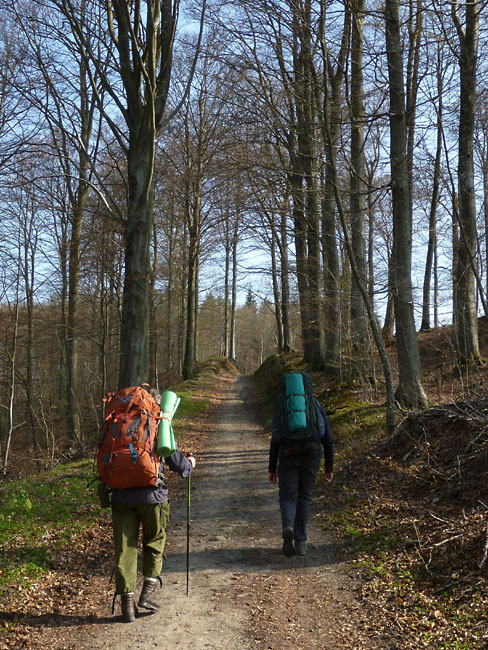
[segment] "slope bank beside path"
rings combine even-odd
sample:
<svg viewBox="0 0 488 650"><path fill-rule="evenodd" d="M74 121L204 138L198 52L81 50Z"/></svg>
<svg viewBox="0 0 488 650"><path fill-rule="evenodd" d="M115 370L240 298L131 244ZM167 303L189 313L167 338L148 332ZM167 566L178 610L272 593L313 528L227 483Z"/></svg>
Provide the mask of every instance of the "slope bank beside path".
<svg viewBox="0 0 488 650"><path fill-rule="evenodd" d="M171 515L163 576L163 589L156 592L162 607L157 614L139 616L133 624L122 624L120 617L109 618L109 605L97 623L76 631L56 646L59 650L73 648L124 650L167 648L178 650L285 650L385 648L389 646L375 638L367 617L354 597L353 584L341 562L341 551L325 531L314 528L313 507L309 531L310 550L304 558L286 558L281 551L281 529L276 489L267 482L267 462L269 437L258 422L250 400L249 377L228 375L225 379L226 390L217 396L220 403L205 444L197 456L197 465L191 484L190 566L189 595L186 595L186 494L183 489L171 502Z"/></svg>

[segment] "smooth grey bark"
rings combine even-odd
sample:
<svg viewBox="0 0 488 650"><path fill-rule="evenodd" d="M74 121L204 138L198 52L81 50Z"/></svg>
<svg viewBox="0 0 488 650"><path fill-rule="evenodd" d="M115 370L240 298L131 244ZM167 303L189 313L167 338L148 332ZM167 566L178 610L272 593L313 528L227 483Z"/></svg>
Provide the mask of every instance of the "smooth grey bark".
<svg viewBox="0 0 488 650"><path fill-rule="evenodd" d="M197 192L191 198L190 191L190 183L187 183L187 190L188 195L185 199L186 207L185 211L186 215L188 234L188 268L186 298L186 328L184 354L183 362L182 373L184 379L189 379L193 373L196 355L195 341L196 325L196 298L198 290L198 274L200 239L201 197L201 184L198 183Z"/></svg>
<svg viewBox="0 0 488 650"><path fill-rule="evenodd" d="M400 31L399 0L385 0L386 43L388 67L390 110L389 114L390 132L391 187L393 219L393 233L392 268L394 284L394 298L396 325L396 337L399 374L399 383L396 393L398 401L406 406L421 407L426 406L427 398L423 387L420 357L415 327L411 273L412 223L407 156L407 137L403 72L403 57Z"/></svg>
<svg viewBox="0 0 488 650"><path fill-rule="evenodd" d="M314 71L312 48L312 11L311 0L306 0L303 4L303 13L301 27L300 38L303 78L303 100L300 104L299 119L298 127L299 131L298 141L300 154L303 158L302 164L304 173L305 185L305 207L307 223L307 273L309 304L309 321L310 333L307 338L303 356L311 365L312 370L322 369L324 362L322 324L321 313L320 250L317 154L316 106L313 89ZM300 116L302 122L300 126Z"/></svg>
<svg viewBox="0 0 488 650"><path fill-rule="evenodd" d="M460 231L458 240L454 290L455 296L455 325L457 340L457 359L460 366L472 363L478 364L482 362L479 347L475 281L476 277L475 260L477 241L474 167L473 154L476 94L480 5L477 0L464 4L465 24L463 28L458 12L458 4L455 0L451 4L451 15L458 34L460 49L459 53L460 99L458 165L459 225Z"/></svg>
<svg viewBox="0 0 488 650"><path fill-rule="evenodd" d="M17 348L19 332L19 313L20 309L19 290L19 278L17 278L16 299L13 306L12 323L13 330L12 335L12 344L9 350L8 332L5 333L5 348L7 353L9 364L7 372L8 399L7 410L8 415L7 426L7 431L4 452L2 460L2 473L5 477L7 473L14 428L14 409L16 388L17 352Z"/></svg>
<svg viewBox="0 0 488 650"><path fill-rule="evenodd" d="M233 230L232 245L232 268L231 301L230 326L229 339L229 359L236 360L236 321L237 299L238 257L239 227L241 218L240 207L237 212Z"/></svg>
<svg viewBox="0 0 488 650"><path fill-rule="evenodd" d="M440 193L442 142L443 98L442 68L441 47L438 45L437 58L437 99L436 104L437 126L436 155L435 155L433 172L431 201L429 215L429 233L426 257L423 286L422 317L421 330L430 330L431 292L432 275L437 241L437 207ZM434 303L437 297L434 293Z"/></svg>
<svg viewBox="0 0 488 650"><path fill-rule="evenodd" d="M353 0L351 9L352 17L351 44L351 97L350 104L351 138L350 200L351 242L358 273L363 284L367 286L366 245L366 232L365 219L367 211L366 204L367 188L365 182L364 126L365 122L363 76L363 45L365 0ZM371 358L368 348L367 315L360 289L354 275L351 284L351 321L353 372L370 372Z"/></svg>
<svg viewBox="0 0 488 650"><path fill-rule="evenodd" d="M283 352L289 352L292 348L292 334L290 320L290 297L289 274L288 243L288 200L283 202L280 217L280 239L279 237L280 253L281 283L281 305L283 332Z"/></svg>
<svg viewBox="0 0 488 650"><path fill-rule="evenodd" d="M335 71L328 56L325 46L325 1L322 0L320 9L319 34L323 64L323 81L321 113L322 117L322 138L325 145L325 177L322 184L322 203L321 236L323 256L324 296L324 319L325 341L324 364L325 372L333 377L340 373L341 358L340 341L341 324L340 285L340 268L338 248L335 191L333 180L335 172L332 162L336 158L341 121L340 117L341 93L350 36L351 11L347 3L345 7L342 39Z"/></svg>
<svg viewBox="0 0 488 650"><path fill-rule="evenodd" d="M292 166L291 183L293 202L293 216L297 278L300 306L301 324L304 358L311 363L314 355L314 328L317 324L314 320L311 307L311 292L308 241L309 227L309 215L308 211L311 207L309 201L310 181L310 160L312 145L310 131L311 126L308 121L307 105L310 80L307 68L307 51L308 39L303 35L305 18L298 5L293 5L293 75L293 90L296 122L293 126L294 132L293 140L296 145L296 150L292 150Z"/></svg>
<svg viewBox="0 0 488 650"><path fill-rule="evenodd" d="M407 136L407 165L409 177L409 184L411 211L413 208L413 172L415 145L416 115L417 109L417 100L419 84L419 69L424 12L423 7L423 0L410 0L409 5L409 11L407 23L408 37L408 49L406 69L406 114Z"/></svg>
<svg viewBox="0 0 488 650"><path fill-rule="evenodd" d="M81 240L84 215L90 189L88 180L89 162L88 151L92 134L93 116L95 102L89 91L88 75L85 62L81 59L79 74L79 110L80 126L79 141L77 153L77 171L79 175L75 188L68 180L68 185L71 208L71 232L69 252L68 315L66 326L67 380L67 397L70 434L74 440L79 439L82 447L84 446L84 432L81 428L81 423L79 389L79 300Z"/></svg>
<svg viewBox="0 0 488 650"><path fill-rule="evenodd" d="M228 213L224 218L224 248L225 256L224 279L224 293L223 316L223 324L222 337L221 354L227 358L229 354L229 322L230 300L230 276L231 254L230 220Z"/></svg>
<svg viewBox="0 0 488 650"><path fill-rule="evenodd" d="M387 302L384 321L383 320L382 337L386 345L390 345L394 340L395 315L394 298L394 273L392 260L392 256L391 252L388 256L389 262L388 267L387 290Z"/></svg>
<svg viewBox="0 0 488 650"><path fill-rule="evenodd" d="M173 311L175 288L176 262L175 257L175 252L177 233L174 203L174 198L172 195L170 210L170 217L168 243L167 268L168 270L167 274L166 309L166 369L169 371L175 364L174 354L173 317Z"/></svg>
<svg viewBox="0 0 488 650"><path fill-rule="evenodd" d="M277 248L277 243L276 226L272 215L272 221L270 225L271 229L271 240L270 244L271 262L272 287L273 293L273 298L275 307L274 312L276 322L277 342L278 351L283 352L283 345L284 335L283 331L282 310L280 291L278 277L278 268L276 248Z"/></svg>
<svg viewBox="0 0 488 650"><path fill-rule="evenodd" d="M159 255L157 241L156 225L153 222L152 245L152 256L149 292L149 321L147 343L148 341L147 359L148 357L148 371L147 375L149 384L159 390L158 376L159 340L157 324L157 297L156 284L157 270L159 263Z"/></svg>
<svg viewBox="0 0 488 650"><path fill-rule="evenodd" d="M277 335L278 352L291 352L291 339L292 335L290 323L290 299L289 276L288 243L288 220L289 198L286 194L279 206L278 216L274 213L267 216L267 223L271 233L270 247L272 267L272 279Z"/></svg>
<svg viewBox="0 0 488 650"><path fill-rule="evenodd" d="M302 175L300 171L298 156L293 156L293 170L290 175L292 202L293 228L296 256L296 264L297 282L300 306L301 326L301 333L304 346L309 346L308 341L310 333L310 328L309 323L310 319L308 285L307 279L308 275L306 247L306 219L304 213L304 199L302 181Z"/></svg>
<svg viewBox="0 0 488 650"><path fill-rule="evenodd" d="M367 247L367 279L368 293L373 306L375 298L375 265L374 258L375 217L377 206L374 193L375 179L380 159L380 146L379 137L377 136L369 141L372 143L366 163L367 210L368 224Z"/></svg>
<svg viewBox="0 0 488 650"><path fill-rule="evenodd" d="M118 55L120 76L124 86L127 104L123 111L128 131L127 162L128 193L125 235L125 267L120 345L119 387L137 385L146 379L147 367L146 342L149 313L150 243L152 234L155 150L155 138L163 118L170 81L173 43L177 17L177 7L167 0L160 3L150 0L145 3L144 12L131 14L131 7L123 0L113 0L107 7L107 21L112 42Z"/></svg>
<svg viewBox="0 0 488 650"><path fill-rule="evenodd" d="M25 303L27 315L27 334L25 358L25 375L26 415L31 437L34 456L36 466L40 468L40 447L37 436L34 397L34 307L34 291L36 271L36 256L38 241L38 236L35 225L36 217L33 198L27 189L22 221L19 220L19 228L22 232L22 238L19 242L19 273L22 267L25 296ZM14 341L16 343L19 317L18 308L16 305L14 323ZM15 366L15 345L11 361ZM21 249L23 258L21 263Z"/></svg>
<svg viewBox="0 0 488 650"><path fill-rule="evenodd" d="M485 241L488 242L488 160L485 159L483 163L482 169L483 179L483 207L484 227ZM485 249L485 290L488 295L488 244Z"/></svg>

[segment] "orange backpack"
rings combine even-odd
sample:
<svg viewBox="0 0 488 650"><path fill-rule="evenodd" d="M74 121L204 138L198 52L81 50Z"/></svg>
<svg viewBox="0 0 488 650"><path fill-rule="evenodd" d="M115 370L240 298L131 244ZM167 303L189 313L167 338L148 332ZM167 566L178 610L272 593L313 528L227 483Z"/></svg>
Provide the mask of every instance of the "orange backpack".
<svg viewBox="0 0 488 650"><path fill-rule="evenodd" d="M105 418L97 453L97 464L99 476L103 482L113 489L122 489L135 487L154 486L157 481L160 460L156 452L158 422L160 418L160 407L151 395L147 383L140 386L123 389L113 394L109 393L105 399Z"/></svg>

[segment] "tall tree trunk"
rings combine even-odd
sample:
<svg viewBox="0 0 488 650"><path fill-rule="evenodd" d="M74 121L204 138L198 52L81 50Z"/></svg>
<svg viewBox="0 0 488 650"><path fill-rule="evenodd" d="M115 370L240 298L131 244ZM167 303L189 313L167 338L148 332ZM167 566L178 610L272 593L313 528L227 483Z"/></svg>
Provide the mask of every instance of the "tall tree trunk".
<svg viewBox="0 0 488 650"><path fill-rule="evenodd" d="M430 328L431 292L431 285L433 264L436 246L437 234L437 206L439 198L440 188L442 144L443 94L442 74L441 63L441 48L438 46L437 59L437 140L433 174L431 202L429 216L429 233L424 277L423 288L422 317L420 330L427 330Z"/></svg>
<svg viewBox="0 0 488 650"><path fill-rule="evenodd" d="M194 312L195 317L194 320L194 335L193 358L193 367L195 367L197 362L198 356L198 334L199 312L199 290L200 268L200 243L198 243L198 251L196 263L195 268L195 282L194 301L195 299Z"/></svg>
<svg viewBox="0 0 488 650"><path fill-rule="evenodd" d="M409 179L410 209L412 212L413 208L412 200L413 194L413 169L415 144L416 115L418 90L419 84L419 68L421 45L421 38L423 26L423 0L409 0L409 14L407 22L409 47L408 51L406 71L406 115L407 137L407 164Z"/></svg>
<svg viewBox="0 0 488 650"><path fill-rule="evenodd" d="M411 269L412 224L407 160L406 137L405 96L403 77L403 61L398 0L385 0L386 40L389 81L390 105L390 145L393 224L393 250L394 296L396 323L396 336L399 373L399 384L396 395L399 402L407 406L422 407L428 403L423 387L420 358L414 320Z"/></svg>
<svg viewBox="0 0 488 650"><path fill-rule="evenodd" d="M199 197L195 197L195 201L193 205L188 196L187 203L187 213L189 244L188 249L188 265L187 288L186 311L186 325L185 346L182 373L185 380L190 379L193 373L196 353L195 346L196 318L196 302L200 233L200 204Z"/></svg>
<svg viewBox="0 0 488 650"><path fill-rule="evenodd" d="M281 299L283 332L283 352L289 352L292 348L292 336L290 320L290 299L289 276L288 249L288 212L289 204L288 199L283 201L280 217L280 257L281 279Z"/></svg>
<svg viewBox="0 0 488 650"><path fill-rule="evenodd" d="M19 297L19 278L17 278L16 300L13 308L12 321L13 330L12 337L12 347L9 351L8 332L5 336L5 347L9 359L8 380L8 404L7 408L8 416L8 421L6 441L4 453L2 461L2 475L7 475L11 444L14 428L14 408L15 400L16 378L17 345L18 339L20 302Z"/></svg>
<svg viewBox="0 0 488 650"><path fill-rule="evenodd" d="M283 330L282 311L281 300L278 277L278 270L276 250L276 229L273 216L272 215L271 232L271 241L270 245L271 259L272 285L275 310L274 311L276 323L277 341L277 346L280 353L283 351Z"/></svg>
<svg viewBox="0 0 488 650"><path fill-rule="evenodd" d="M232 242L232 277L231 300L230 328L229 351L229 359L236 360L236 320L237 298L237 287L238 265L238 249L240 213L240 209L237 209L236 218L234 224L234 228Z"/></svg>
<svg viewBox="0 0 488 650"><path fill-rule="evenodd" d="M172 201L168 243L168 251L167 268L168 266L166 313L166 370L168 371L175 365L176 361L174 357L173 315L175 287L175 254L174 252L176 240L174 206Z"/></svg>
<svg viewBox="0 0 488 650"><path fill-rule="evenodd" d="M482 175L483 173L483 208L484 226L485 248L485 293L488 293L488 158L483 161Z"/></svg>
<svg viewBox="0 0 488 650"><path fill-rule="evenodd" d="M305 206L307 225L307 274L309 305L309 324L310 332L304 352L304 359L310 363L313 370L319 370L324 366L324 359L321 308L320 252L319 215L317 157L316 106L313 83L315 79L312 49L312 13L311 0L306 0L303 4L303 12L301 30L301 53L302 63L300 67L303 75L302 85L303 95L303 101L298 115L302 117L302 128L299 123L299 150L303 160L302 164L305 181Z"/></svg>
<svg viewBox="0 0 488 650"><path fill-rule="evenodd" d="M304 111L305 79L304 61L301 43L301 37L303 17L299 5L293 5L293 81L296 123L294 127L295 132L292 138L294 145L296 142L296 150L290 146L292 168L291 175L291 189L293 201L293 218L296 259L297 281L300 307L302 343L305 354L309 355L312 346L310 322L310 306L307 238L308 227L306 209L304 133Z"/></svg>
<svg viewBox="0 0 488 650"><path fill-rule="evenodd" d="M34 398L34 368L33 364L34 342L34 285L36 269L36 257L37 239L33 227L35 219L34 209L31 198L27 198L25 214L25 220L21 226L24 231L23 242L23 268L25 297L27 316L26 364L25 377L26 412L31 438L34 458L36 466L40 468L40 448L37 437ZM15 341L17 336L19 314L17 305L14 319ZM19 271L21 260L19 251ZM15 365L15 357L11 361Z"/></svg>
<svg viewBox="0 0 488 650"><path fill-rule="evenodd" d="M225 218L224 229L224 243L225 259L224 282L224 302L223 309L224 313L222 337L222 356L229 357L229 318L230 296L230 277L231 255L230 217L228 213Z"/></svg>
<svg viewBox="0 0 488 650"><path fill-rule="evenodd" d="M353 0L352 7L351 62L351 143L350 201L351 221L351 240L357 269L363 284L367 285L365 220L366 210L365 160L364 149L364 126L365 121L364 108L363 67L363 39L365 4L365 0ZM356 369L352 372L368 373L371 365L368 347L367 317L364 303L358 283L353 275L351 286L351 323L353 363Z"/></svg>
<svg viewBox="0 0 488 650"><path fill-rule="evenodd" d="M322 244L324 263L324 317L325 339L325 372L332 377L340 374L340 340L341 324L340 291L339 283L340 277L340 270L337 239L335 209L334 190L332 180L330 157L326 152L326 176L323 194L322 209ZM331 123L333 147L336 147L335 129Z"/></svg>
<svg viewBox="0 0 488 650"><path fill-rule="evenodd" d="M128 154L128 216L125 231L125 267L120 345L119 387L138 385L147 380L147 364L146 343L149 315L150 244L152 229L154 188L153 183L155 131L153 126L147 124L145 128L130 134L130 140Z"/></svg>
<svg viewBox="0 0 488 650"><path fill-rule="evenodd" d="M296 268L301 320L301 332L304 349L310 347L310 319L308 278L307 257L307 245L306 238L307 228L306 219L304 213L304 196L302 182L302 176L297 168L291 173L291 182L293 202L293 215L294 237L296 256ZM298 160L295 160L295 165L298 165Z"/></svg>
<svg viewBox="0 0 488 650"><path fill-rule="evenodd" d="M373 306L375 298L375 267L374 252L375 244L374 240L375 232L375 213L376 209L373 191L375 176L379 160L378 149L375 145L374 154L371 155L371 159L366 164L367 174L367 178L366 182L368 191L367 196L368 233L367 237L367 268L368 272L367 279L368 293Z"/></svg>
<svg viewBox="0 0 488 650"><path fill-rule="evenodd" d="M159 265L159 261L156 226L153 221L152 245L153 255L151 266L151 270L149 292L149 315L148 338L148 347L147 351L148 363L148 381L150 385L158 389L158 372L159 340L157 328L157 294L156 287L157 269Z"/></svg>
<svg viewBox="0 0 488 650"><path fill-rule="evenodd" d="M79 293L81 237L85 208L89 193L88 172L90 163L88 153L92 131L93 114L95 100L90 95L86 62L82 59L80 63L79 77L80 87L80 104L79 111L81 126L78 153L78 168L79 178L75 192L70 190L70 200L72 207L71 232L69 255L68 319L67 324L67 367L68 373L67 394L70 434L73 440L79 440L84 447L84 434L81 430L80 401L79 394Z"/></svg>
<svg viewBox="0 0 488 650"><path fill-rule="evenodd" d="M324 364L327 375L335 376L340 373L340 336L341 330L340 281L340 268L337 235L335 188L333 182L335 171L333 165L336 157L341 121L340 117L341 91L350 36L351 11L347 3L345 7L342 39L335 72L332 67L325 46L325 26L326 4L325 0L321 0L320 9L319 34L322 52L323 65L322 114L322 138L325 145L325 177L322 190L322 209L321 234L323 255L324 293L324 319L325 341Z"/></svg>
<svg viewBox="0 0 488 650"><path fill-rule="evenodd" d="M386 345L388 345L392 343L394 339L395 313L394 302L394 274L392 254L387 255L389 260L388 267L387 292L387 302L384 320L382 330L382 337Z"/></svg>
<svg viewBox="0 0 488 650"><path fill-rule="evenodd" d="M457 2L451 3L453 21L457 29L460 45L459 65L460 77L460 101L458 162L459 224L460 228L457 251L457 263L455 271L455 321L458 350L458 365L463 366L470 363L482 363L479 349L475 281L475 258L477 241L473 149L476 94L476 85L479 19L479 4L477 0L465 4L465 27L462 26L457 12Z"/></svg>

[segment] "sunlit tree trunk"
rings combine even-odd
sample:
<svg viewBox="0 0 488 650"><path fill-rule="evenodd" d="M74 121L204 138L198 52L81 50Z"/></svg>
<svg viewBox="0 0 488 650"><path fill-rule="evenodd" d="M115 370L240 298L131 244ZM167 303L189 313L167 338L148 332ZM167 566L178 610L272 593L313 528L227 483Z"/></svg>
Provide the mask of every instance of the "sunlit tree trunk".
<svg viewBox="0 0 488 650"><path fill-rule="evenodd" d="M389 82L390 110L390 138L391 184L393 219L393 240L392 267L394 282L394 295L396 326L396 337L399 374L399 385L396 393L398 401L409 406L425 406L428 401L423 388L420 358L414 318L411 276L412 222L407 160L406 137L405 95L403 76L403 61L398 0L385 0L386 38Z"/></svg>
<svg viewBox="0 0 488 650"><path fill-rule="evenodd" d="M364 0L352 0L351 67L351 160L350 183L351 241L358 272L361 277L361 281L366 287L367 281L366 254L366 230L365 226L366 206L366 200L364 136L365 115L364 109L363 68L363 40L365 4ZM351 321L353 366L356 372L368 372L370 365L370 354L368 347L367 316L364 303L358 283L353 275L351 285Z"/></svg>
<svg viewBox="0 0 488 650"><path fill-rule="evenodd" d="M340 268L337 233L335 190L333 182L334 173L332 158L336 158L340 129L341 93L350 36L350 24L351 16L349 6L345 5L342 39L335 71L325 51L325 23L326 5L325 0L321 0L320 10L319 37L322 48L323 68L323 80L321 113L322 119L322 138L325 145L325 176L322 189L322 209L321 232L323 259L324 291L324 320L325 340L324 363L327 374L333 376L340 374L341 306L340 308ZM329 133L331 142L326 141ZM324 117L328 115L328 124Z"/></svg>
<svg viewBox="0 0 488 650"><path fill-rule="evenodd" d="M289 204L288 200L284 200L282 204L280 219L280 245L281 291L282 325L283 323L283 352L289 352L292 348L292 336L290 320L290 298L289 275L288 244L288 210Z"/></svg>
<svg viewBox="0 0 488 650"><path fill-rule="evenodd" d="M431 294L431 287L433 267L437 238L437 207L439 199L441 174L442 140L443 96L441 47L438 47L437 58L437 99L436 103L437 123L437 139L433 173L431 201L429 215L429 231L423 287L422 318L420 330L426 330L430 328ZM434 302L436 297L434 294Z"/></svg>
<svg viewBox="0 0 488 650"><path fill-rule="evenodd" d="M461 366L471 363L482 363L479 349L475 281L475 258L477 242L473 149L476 96L476 85L480 6L477 0L465 4L465 26L463 27L459 18L457 2L451 2L451 14L458 34L460 46L459 61L460 83L460 99L458 165L459 227L454 291L455 295L455 322L458 350L458 362Z"/></svg>

